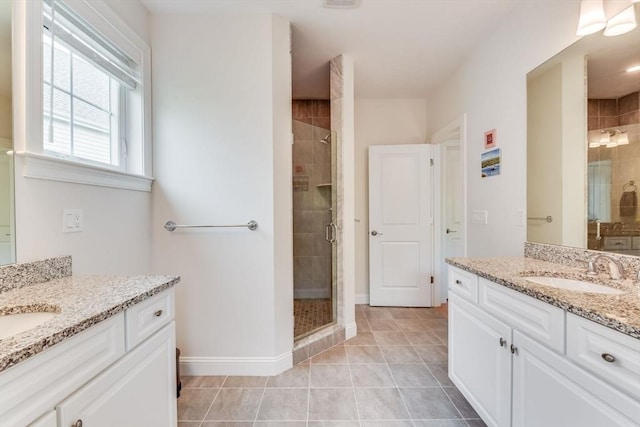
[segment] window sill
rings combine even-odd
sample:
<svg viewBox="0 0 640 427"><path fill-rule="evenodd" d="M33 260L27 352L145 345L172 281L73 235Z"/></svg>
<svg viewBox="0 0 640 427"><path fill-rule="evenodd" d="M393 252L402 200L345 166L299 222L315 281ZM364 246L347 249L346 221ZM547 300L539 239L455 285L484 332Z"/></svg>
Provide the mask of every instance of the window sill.
<svg viewBox="0 0 640 427"><path fill-rule="evenodd" d="M36 153L26 152L15 152L16 156L22 158L23 176L27 178L40 179L122 189L150 192L153 178L80 163Z"/></svg>

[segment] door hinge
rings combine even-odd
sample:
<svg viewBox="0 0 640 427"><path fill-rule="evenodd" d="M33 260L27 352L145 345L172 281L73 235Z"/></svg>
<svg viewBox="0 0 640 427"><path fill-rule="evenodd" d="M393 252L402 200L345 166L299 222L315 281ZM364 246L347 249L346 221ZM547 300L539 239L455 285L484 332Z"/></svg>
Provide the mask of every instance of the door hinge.
<svg viewBox="0 0 640 427"><path fill-rule="evenodd" d="M434 276L430 276L430 284L434 284Z"/></svg>
<svg viewBox="0 0 640 427"><path fill-rule="evenodd" d="M430 166L434 166L434 160L432 157L430 160Z"/></svg>

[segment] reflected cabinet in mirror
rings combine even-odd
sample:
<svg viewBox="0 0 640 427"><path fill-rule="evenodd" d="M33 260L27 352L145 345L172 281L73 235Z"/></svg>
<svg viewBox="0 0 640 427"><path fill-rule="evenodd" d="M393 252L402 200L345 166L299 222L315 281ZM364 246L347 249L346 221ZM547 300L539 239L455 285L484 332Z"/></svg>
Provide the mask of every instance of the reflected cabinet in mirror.
<svg viewBox="0 0 640 427"><path fill-rule="evenodd" d="M12 83L11 12L11 1L0 1L0 265L15 262L15 229L13 220L14 214L13 156L12 129L13 116L12 111Z"/></svg>
<svg viewBox="0 0 640 427"><path fill-rule="evenodd" d="M527 75L527 241L546 243L637 255L640 255L640 212L637 194L640 187L640 27L631 32L613 38L597 33L583 38Z"/></svg>

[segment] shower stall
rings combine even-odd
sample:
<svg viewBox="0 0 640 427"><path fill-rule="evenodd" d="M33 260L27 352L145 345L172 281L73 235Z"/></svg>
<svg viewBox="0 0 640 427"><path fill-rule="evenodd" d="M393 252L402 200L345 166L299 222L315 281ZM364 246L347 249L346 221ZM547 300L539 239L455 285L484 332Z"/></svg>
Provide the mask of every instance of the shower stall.
<svg viewBox="0 0 640 427"><path fill-rule="evenodd" d="M293 101L293 131L294 135L293 154L293 241L294 291L294 336L296 340L307 336L318 330L334 323L336 319L336 247L337 243L336 214L336 133L331 131L330 120L329 101Z"/></svg>

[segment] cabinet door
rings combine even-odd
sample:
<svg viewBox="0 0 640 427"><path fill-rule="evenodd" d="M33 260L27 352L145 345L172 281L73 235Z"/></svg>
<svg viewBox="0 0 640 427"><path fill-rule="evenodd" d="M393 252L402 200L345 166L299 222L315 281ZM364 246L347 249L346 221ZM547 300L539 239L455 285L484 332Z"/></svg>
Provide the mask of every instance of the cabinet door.
<svg viewBox="0 0 640 427"><path fill-rule="evenodd" d="M82 425L94 427L133 426L162 426L175 427L177 423L175 363L175 323L171 322L90 382L68 398L57 408L61 426L70 426L82 419Z"/></svg>
<svg viewBox="0 0 640 427"><path fill-rule="evenodd" d="M56 410L52 410L45 414L29 425L28 427L57 427Z"/></svg>
<svg viewBox="0 0 640 427"><path fill-rule="evenodd" d="M513 427L564 427L569 426L592 427L637 426L640 413L639 403L591 375L570 362L564 357L544 347L515 330L512 338L517 349L513 359Z"/></svg>
<svg viewBox="0 0 640 427"><path fill-rule="evenodd" d="M485 422L491 427L506 427L510 424L511 362L511 354L508 348L511 343L511 329L503 323L493 318L455 294L449 293L449 376Z"/></svg>

